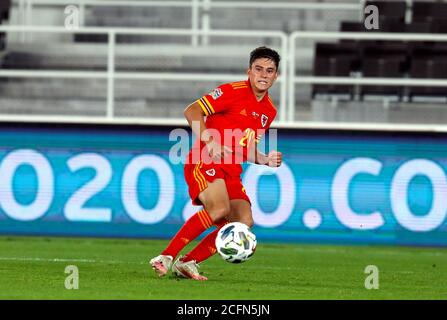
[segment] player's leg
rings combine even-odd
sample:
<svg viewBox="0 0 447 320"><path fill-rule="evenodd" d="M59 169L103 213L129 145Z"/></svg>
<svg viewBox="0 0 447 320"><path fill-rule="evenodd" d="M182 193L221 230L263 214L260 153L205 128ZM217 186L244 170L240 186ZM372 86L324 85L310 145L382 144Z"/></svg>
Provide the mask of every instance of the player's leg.
<svg viewBox="0 0 447 320"><path fill-rule="evenodd" d="M222 171L213 169L214 173L212 176L204 174L210 169L200 164L193 166L185 166L185 178L188 184L190 195L196 205L202 204L204 208L187 220L171 241L165 250L161 254L150 261L152 268L161 276L166 274L176 256L187 244L213 225L217 221L228 215L229 211L229 199Z"/></svg>
<svg viewBox="0 0 447 320"><path fill-rule="evenodd" d="M230 214L228 218L229 222L240 222L245 224L251 228L254 224L250 200L242 183L241 179L233 179L228 181L227 182L227 189L229 190L230 204Z"/></svg>
<svg viewBox="0 0 447 320"><path fill-rule="evenodd" d="M217 252L215 244L215 239L216 241L217 234L222 227L228 223L227 217L219 222L215 224L217 228L202 239L198 245L188 253L181 259L184 262L192 261L193 259L196 263L200 263L213 255Z"/></svg>
<svg viewBox="0 0 447 320"><path fill-rule="evenodd" d="M229 200L224 181L221 179L216 179L213 183L208 183L208 187L200 193L199 198L203 204L204 208L187 220L182 227L174 237L162 254L174 257L191 241L193 240L206 230L212 226L215 222L220 220L229 214Z"/></svg>
<svg viewBox="0 0 447 320"><path fill-rule="evenodd" d="M213 225L219 226L223 223L224 219L229 213L229 199L224 180L222 179L215 179L212 183L208 183L208 187L200 193L198 198L205 208L202 212L208 213L208 217L212 222ZM179 257L172 267L174 273L180 276L197 280L207 280L207 278L199 274L197 261L193 258L191 259L188 255L185 257ZM185 224L175 237L163 254L167 254L176 255L186 244L179 248L179 246L176 242L176 238L180 238L187 232L190 234L188 242L194 239L211 226L205 227L197 223L188 223L193 217L185 223ZM200 255L209 256L208 246L210 237L208 235L205 239L204 246L199 249Z"/></svg>
<svg viewBox="0 0 447 320"><path fill-rule="evenodd" d="M230 210L229 221L232 222L240 222L245 224L251 228L252 227L254 223L252 214L251 203L244 199L233 199L231 200L230 201Z"/></svg>
<svg viewBox="0 0 447 320"><path fill-rule="evenodd" d="M253 227L253 221L251 208L251 204L243 186L239 179L235 180L226 180L227 189L230 197L232 198L230 201L230 214L219 224L217 224L217 229L210 233L190 252L185 255L182 259L183 262L194 261L200 263L212 256L217 252L215 242L218 232L227 222L239 222L244 223L250 227Z"/></svg>
<svg viewBox="0 0 447 320"><path fill-rule="evenodd" d="M207 259L216 253L216 249L215 242L218 232L224 225L228 223L227 219L223 219L221 223L216 223L217 228L213 231L204 237L196 247L191 251L184 256L176 260L172 266L172 270L174 274L181 277L188 278L196 280L208 280L205 276L201 275L198 269L201 262Z"/></svg>

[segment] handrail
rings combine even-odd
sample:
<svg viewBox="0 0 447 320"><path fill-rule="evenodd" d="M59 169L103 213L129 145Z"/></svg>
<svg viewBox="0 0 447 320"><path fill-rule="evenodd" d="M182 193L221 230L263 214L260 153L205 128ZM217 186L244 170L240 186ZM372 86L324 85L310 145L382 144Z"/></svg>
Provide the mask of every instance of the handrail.
<svg viewBox="0 0 447 320"><path fill-rule="evenodd" d="M0 122L41 123L63 123L84 124L107 125L122 125L163 126L187 127L187 121L183 118L146 118L124 117L108 118L97 116L72 116L50 115L20 115L0 114ZM300 121L287 122L273 121L272 128L284 129L327 130L344 130L367 131L418 132L425 133L429 132L438 133L447 133L447 125L429 124L410 124L388 123L365 123L339 122L333 123L329 122L307 121L306 122Z"/></svg>
<svg viewBox="0 0 447 320"><path fill-rule="evenodd" d="M118 34L135 35L172 35L187 36L191 34L202 34L205 32L201 30L178 29L174 28L138 28L116 27L85 27L74 30L67 28L55 26L27 26L5 25L0 25L0 32L20 32L22 31L36 33L72 33L95 34L105 34L110 31ZM213 36L226 36L257 37L263 38L266 37L276 37L287 38L286 34L280 31L264 30L211 30L210 33Z"/></svg>
<svg viewBox="0 0 447 320"><path fill-rule="evenodd" d="M113 118L114 114L114 84L116 79L137 80L135 79L170 80L185 80L208 81L212 80L221 81L234 81L244 79L247 75L188 73L184 74L174 73L146 72L128 72L116 71L115 64L115 53L116 35L171 35L180 36L201 35L206 32L200 30L166 29L117 28L80 28L75 30L67 29L62 27L20 26L0 26L0 32L19 32L42 33L60 33L69 34L73 33L90 34L108 34L108 49L107 54L108 60L107 67L107 71L76 71L54 70L50 71L34 70L9 70L0 69L0 78L4 77L67 78L88 78L107 79L107 118ZM287 56L288 44L288 38L283 32L273 31L212 30L206 33L212 36L221 37L233 37L235 36L243 38L256 37L266 37L279 39L281 44L281 51L282 55ZM284 68L284 72L277 78L280 85L280 94L279 117L284 122L286 115L286 108L287 68Z"/></svg>
<svg viewBox="0 0 447 320"><path fill-rule="evenodd" d="M351 10L355 11L360 10L362 6L361 2L357 3L329 2L281 2L282 1L275 2L243 1L232 2L226 1L210 1L210 8L254 8L277 9L285 9L316 10Z"/></svg>
<svg viewBox="0 0 447 320"><path fill-rule="evenodd" d="M359 18L363 17L362 7L365 0L361 0L357 3L343 2L312 2L308 3L279 1L278 2L242 1L191 0L185 0L181 1L169 0L164 1L158 0L149 0L141 1L131 0L127 1L123 0L12 0L18 5L19 9L20 25L33 25L33 8L35 5L46 6L59 6L78 5L80 13L80 25L84 27L85 17L85 11L86 7L110 7L114 6L129 7L166 7L191 8L191 30L199 30L201 19L202 30L206 31L210 30L210 14L212 10L221 9L261 9L278 10L282 9L293 10L317 10L332 11L336 10L353 11L358 13ZM192 45L196 46L199 44L197 35L193 35L191 41ZM201 39L203 44L208 43L208 36L206 32Z"/></svg>
<svg viewBox="0 0 447 320"><path fill-rule="evenodd" d="M351 10L356 11L361 9L363 5L360 0L359 3L345 2L297 2L277 1L273 2L245 1L224 1L208 0L210 8L233 8L237 9L244 8L249 8L282 9L315 10ZM60 5L72 5L76 3L89 6L110 6L143 7L151 7L155 6L166 7L190 7L194 5L191 0L176 1L170 0L163 1L159 0L147 0L143 1L131 0L127 1L123 0L23 0L26 2L32 2L38 5L51 5L55 6ZM202 7L204 0L200 0L200 4ZM16 2L21 0L13 0Z"/></svg>
<svg viewBox="0 0 447 320"><path fill-rule="evenodd" d="M360 32L294 32L289 37L282 32L274 31L213 30L208 33L213 36L246 37L269 37L279 39L281 43L280 51L282 56L281 73L279 79L280 91L279 124L294 123L295 97L295 84L325 84L352 85L417 86L426 86L447 87L447 79L384 78L328 77L301 76L296 74L295 61L298 39L341 39L419 41L447 41L447 35L427 34L364 33ZM69 78L80 79L91 78L104 79L108 80L107 97L107 116L113 119L114 97L114 83L116 79L131 80L184 80L207 81L231 81L240 80L243 74L226 74L216 73L212 74L196 73L128 72L115 71L115 36L119 34L138 35L181 35L185 36L205 34L204 30L164 29L117 28L83 28L72 30L60 27L18 26L0 26L0 32L61 33L107 34L109 38L107 55L108 59L107 71L22 70L0 69L0 78L10 77L25 78Z"/></svg>
<svg viewBox="0 0 447 320"><path fill-rule="evenodd" d="M191 8L191 30L195 31L199 30L199 22L200 0L192 0L174 1L170 0L162 1L156 0L144 1L128 0L130 1L118 0L37 0L14 0L14 3L18 4L19 9L20 25L33 25L33 9L34 5L47 6L61 6L78 5L80 13L80 25L82 28L85 24L85 10L87 6L94 7L108 7L112 6L125 7L168 7ZM191 38L191 45L198 46L198 38L195 33Z"/></svg>
<svg viewBox="0 0 447 320"><path fill-rule="evenodd" d="M295 85L299 83L304 84L337 84L341 85L346 84L354 85L359 84L367 85L404 86L430 86L447 87L447 80L404 78L368 78L344 77L296 76L296 63L294 58L296 54L297 39L313 39L311 40L322 39L330 40L339 39L361 40L410 41L447 41L447 35L411 33L400 34L380 32L324 32L298 31L290 34L289 41L289 58L288 101L287 122L293 122L295 109Z"/></svg>

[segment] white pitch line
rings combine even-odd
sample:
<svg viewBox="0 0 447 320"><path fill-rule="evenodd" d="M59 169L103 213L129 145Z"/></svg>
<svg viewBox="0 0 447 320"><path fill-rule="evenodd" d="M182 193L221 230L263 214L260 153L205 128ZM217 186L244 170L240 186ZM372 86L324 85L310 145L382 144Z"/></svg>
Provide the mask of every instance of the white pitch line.
<svg viewBox="0 0 447 320"><path fill-rule="evenodd" d="M140 264L138 265L147 264L144 262L129 262L125 261L105 260L81 259L71 259L55 258L51 259L43 258L19 257L0 257L0 261L26 261L49 262L59 262L76 263L74 262L82 263L86 263L119 264ZM248 265L245 267L249 268L281 270L294 270L294 268L290 267L265 266L260 267Z"/></svg>
<svg viewBox="0 0 447 320"><path fill-rule="evenodd" d="M370 252L371 254L378 255L415 255L442 256L447 256L447 250L443 247L438 249L440 251L426 251L424 247L413 247L413 249L421 249L417 251L390 250L385 248L376 247L377 251ZM338 254L349 253L351 249L339 248L341 249L333 248L313 248L304 246L302 247L291 247L288 247L289 252L290 251L305 253L315 252L316 253L334 253ZM354 248L362 249L362 245ZM375 247L369 246L365 248L371 249ZM434 250L436 249L430 246L429 250ZM394 249L399 249L399 247L395 247ZM402 248L408 248L407 246Z"/></svg>
<svg viewBox="0 0 447 320"><path fill-rule="evenodd" d="M0 257L0 261L27 261L48 262L68 262L89 263L97 263L124 264L146 264L142 262L130 262L124 261L108 260L104 260L82 259L73 259L55 258L51 259L45 258L41 258L21 257Z"/></svg>

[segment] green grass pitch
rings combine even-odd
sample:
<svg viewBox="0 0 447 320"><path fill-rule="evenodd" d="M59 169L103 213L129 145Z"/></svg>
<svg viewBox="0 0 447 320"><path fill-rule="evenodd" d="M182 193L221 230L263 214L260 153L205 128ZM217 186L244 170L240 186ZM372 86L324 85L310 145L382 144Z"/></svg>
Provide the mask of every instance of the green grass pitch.
<svg viewBox="0 0 447 320"><path fill-rule="evenodd" d="M283 300L292 299L447 299L447 248L423 248L368 246L347 246L296 244L271 244L258 242L258 250L251 260L242 264L229 264L216 255L201 265L201 270L210 280L203 282L175 278L171 275L159 279L149 267L147 261L158 253L167 244L167 240L109 239L38 237L15 237L1 236L0 241L0 299L164 299L168 300L199 299L279 299ZM69 265L77 265L79 272L79 290L67 290L64 285L67 275L64 268ZM366 290L364 283L368 275L364 272L367 265L376 265L379 271L379 289Z"/></svg>

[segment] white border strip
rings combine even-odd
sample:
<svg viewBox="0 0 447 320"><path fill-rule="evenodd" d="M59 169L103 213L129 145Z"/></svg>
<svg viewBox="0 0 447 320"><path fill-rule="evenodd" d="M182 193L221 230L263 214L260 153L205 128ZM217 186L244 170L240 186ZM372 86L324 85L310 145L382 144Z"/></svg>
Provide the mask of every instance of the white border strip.
<svg viewBox="0 0 447 320"><path fill-rule="evenodd" d="M163 126L186 127L188 126L186 119L158 118L146 119L127 117L108 119L104 117L71 116L43 115L29 116L31 115L0 115L0 122L35 123L54 123L81 124L114 125L131 125L154 126ZM325 122L298 121L289 123L273 123L272 128L283 129L304 129L327 130L343 130L366 131L382 131L405 132L442 132L447 133L447 125L423 125L393 124L371 123L359 123L339 122L335 123Z"/></svg>

